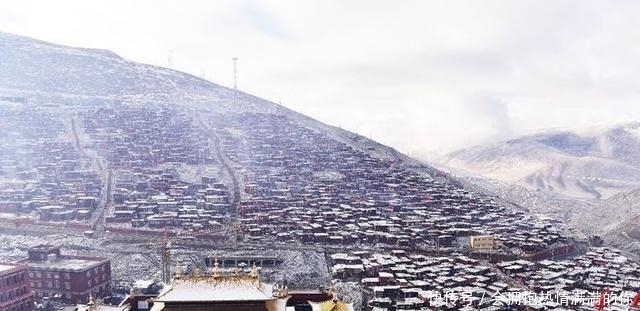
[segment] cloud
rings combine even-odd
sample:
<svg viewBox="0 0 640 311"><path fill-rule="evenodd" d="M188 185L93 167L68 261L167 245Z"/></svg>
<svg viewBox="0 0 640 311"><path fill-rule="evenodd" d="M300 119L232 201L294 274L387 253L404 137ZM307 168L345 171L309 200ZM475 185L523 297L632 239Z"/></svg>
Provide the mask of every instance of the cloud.
<svg viewBox="0 0 640 311"><path fill-rule="evenodd" d="M231 56L240 57L239 87L321 120L372 137L411 154L445 153L454 149L525 133L541 127L567 127L640 118L636 78L640 73L640 31L640 20L633 14L640 10L640 3L635 1L441 1L405 1L398 3L383 1L181 1L46 1L4 1L0 17L0 29L68 45L107 48L129 59L166 66L169 50L173 53L174 68L196 74L207 73L207 79L228 86L233 82Z"/></svg>

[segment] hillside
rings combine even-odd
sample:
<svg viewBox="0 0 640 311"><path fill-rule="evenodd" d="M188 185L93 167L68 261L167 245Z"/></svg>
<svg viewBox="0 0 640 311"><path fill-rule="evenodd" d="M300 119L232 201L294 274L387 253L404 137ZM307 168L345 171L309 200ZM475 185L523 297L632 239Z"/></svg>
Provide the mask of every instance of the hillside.
<svg viewBox="0 0 640 311"><path fill-rule="evenodd" d="M54 101L61 98L67 101L86 102L89 98L95 101L104 100L121 100L137 102L164 102L205 106L213 104L218 111L231 110L277 112L281 113L287 110L280 106L242 92L238 92L185 73L165 68L125 60L111 51L63 46L29 38L0 32L0 58L2 62L0 69L0 90L4 96L27 97L31 100Z"/></svg>
<svg viewBox="0 0 640 311"><path fill-rule="evenodd" d="M630 192L618 194L602 202L591 211L584 220L585 221L600 229L604 236L606 242L623 249L635 251L640 250L640 188Z"/></svg>
<svg viewBox="0 0 640 311"><path fill-rule="evenodd" d="M587 270L616 254L615 264L628 260L615 250L599 249L584 255L588 238L558 220L566 214L594 207L590 204L576 204L554 196L533 196L525 187L459 180L362 136L333 127L260 98L220 86L177 71L129 62L107 51L70 48L5 34L0 37L6 67L0 67L0 239L0 261L24 257L29 246L47 242L60 244L79 254L112 258L114 274L119 281L130 282L143 278L169 280L174 270L198 275L219 261L226 270L260 264L260 280L290 284L292 289L318 288L339 280L337 288L350 292L355 302L384 285L412 283L405 292L419 292L426 286L438 290L472 280L479 293L500 289L547 288L558 281L544 279L550 270L532 261L577 256L551 268L568 273L580 264ZM578 289L591 289L634 273L634 266L623 272L612 263L610 277L588 280ZM522 144L520 155L539 159L555 147L540 149ZM490 236L491 245L472 245L475 236ZM388 297L377 302L408 307L403 301ZM493 300L479 307L493 308ZM539 206L554 206L543 211Z"/></svg>
<svg viewBox="0 0 640 311"><path fill-rule="evenodd" d="M1 209L24 223L41 229L34 219L47 223L64 224L68 230L90 231L96 237L132 236L136 239L160 228L172 228L174 234L186 234L196 243L217 243L220 238L254 247L258 243L282 243L284 248L290 245L359 245L363 247L450 247L460 235L494 234L520 254L539 253L551 245L569 241L548 219L538 219L479 191L464 186L441 172L364 137L327 125L268 101L176 71L127 61L108 51L71 48L4 33L0 38L5 64L0 70L0 126L5 135L0 137L0 163Z"/></svg>
<svg viewBox="0 0 640 311"><path fill-rule="evenodd" d="M640 186L640 123L627 123L581 131L564 131L552 130L512 140L460 150L449 154L440 161L442 165L473 174L523 186L536 190L540 190L581 199L604 199L619 193L630 191Z"/></svg>
<svg viewBox="0 0 640 311"><path fill-rule="evenodd" d="M0 69L0 100L21 101L26 99L33 103L93 103L97 104L122 102L131 103L181 105L188 109L197 109L218 113L236 113L249 112L285 115L309 127L324 132L334 138L364 150L375 153L379 156L405 161L409 164L432 173L432 169L389 148L366 138L322 123L277 104L241 91L230 89L192 75L175 70L129 61L108 50L90 49L64 46L7 33L0 32L0 58L2 62Z"/></svg>
<svg viewBox="0 0 640 311"><path fill-rule="evenodd" d="M309 178L300 180L300 187L306 188L305 182L350 182L361 179L363 175L350 176L349 170L377 170L375 183L385 184L384 179L418 175L423 183L430 184L437 180L456 190L456 183L432 168L362 136L330 126L276 104L243 92L226 88L182 72L128 61L109 51L68 47L0 32L0 55L3 62L0 68L0 106L3 118L1 127L3 131L0 178L4 187L55 187L47 191L72 191L54 183L46 183L50 177L42 171L43 167L57 163L47 149L55 150L77 170L89 170L80 175L92 187L102 187L101 192L85 190L101 200L98 205L107 209L91 216L91 225L101 233L107 223L131 212L124 207L115 206L114 201L126 195L124 189L137 180L142 170L150 177L165 179L171 176L183 183L200 183L202 177L222 183L230 194L233 208L250 200L257 176L271 176L260 187L271 192L273 187L284 193L302 191L285 187L281 184L295 176ZM390 201L400 202L399 193L392 192L382 199L387 206ZM56 206L52 205L46 216L56 218ZM39 203L24 209L25 211L40 210ZM267 197L267 193L259 193L252 196Z"/></svg>

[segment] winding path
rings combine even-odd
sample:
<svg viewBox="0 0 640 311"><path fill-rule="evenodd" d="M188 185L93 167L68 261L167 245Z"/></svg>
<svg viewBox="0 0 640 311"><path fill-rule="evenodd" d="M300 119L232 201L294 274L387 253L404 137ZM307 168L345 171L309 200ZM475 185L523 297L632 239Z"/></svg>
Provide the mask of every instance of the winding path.
<svg viewBox="0 0 640 311"><path fill-rule="evenodd" d="M103 189L101 194L100 201L90 220L92 230L94 231L94 237L101 237L104 233L105 220L108 208L111 204L112 190L112 169L106 169L103 164L101 159L96 155L86 151L81 144L78 133L77 123L76 119L79 117L75 113L71 118L71 128L74 137L76 149L85 157L90 158L97 167L99 176L106 176L105 180L103 180Z"/></svg>
<svg viewBox="0 0 640 311"><path fill-rule="evenodd" d="M237 214L241 198L240 188L238 178L235 173L229 162L223 154L219 137L215 134L215 130L204 121L202 119L202 115L197 115L197 119L200 126L206 130L209 136L209 144L214 147L217 159L227 173L231 179L233 190L232 188L233 199L232 204L233 212Z"/></svg>

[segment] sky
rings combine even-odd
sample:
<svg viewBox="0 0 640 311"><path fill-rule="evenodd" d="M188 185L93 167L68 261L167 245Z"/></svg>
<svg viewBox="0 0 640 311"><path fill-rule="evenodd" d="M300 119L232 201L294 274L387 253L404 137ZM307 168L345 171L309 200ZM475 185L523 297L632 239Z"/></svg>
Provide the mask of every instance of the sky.
<svg viewBox="0 0 640 311"><path fill-rule="evenodd" d="M636 120L640 120L640 59L640 1L539 0L531 1L456 1L295 0L261 1L242 0L226 1L98 0L58 1L8 0L0 3L0 30L66 45L108 49L130 60L167 67L171 60L172 67L229 87L233 85L233 57L238 57L238 88L328 123L363 135L393 147L412 156L433 159L460 148L503 140L549 128L575 128Z"/></svg>

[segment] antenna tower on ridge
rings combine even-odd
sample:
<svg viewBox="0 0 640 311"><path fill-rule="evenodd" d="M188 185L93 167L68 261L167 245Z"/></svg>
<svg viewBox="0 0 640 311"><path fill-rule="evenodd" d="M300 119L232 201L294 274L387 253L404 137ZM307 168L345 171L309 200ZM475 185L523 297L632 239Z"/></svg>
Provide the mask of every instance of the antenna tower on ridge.
<svg viewBox="0 0 640 311"><path fill-rule="evenodd" d="M233 71L234 73L234 81L233 85L235 90L237 90L237 62L239 58L237 57L233 57L232 59L234 63Z"/></svg>

